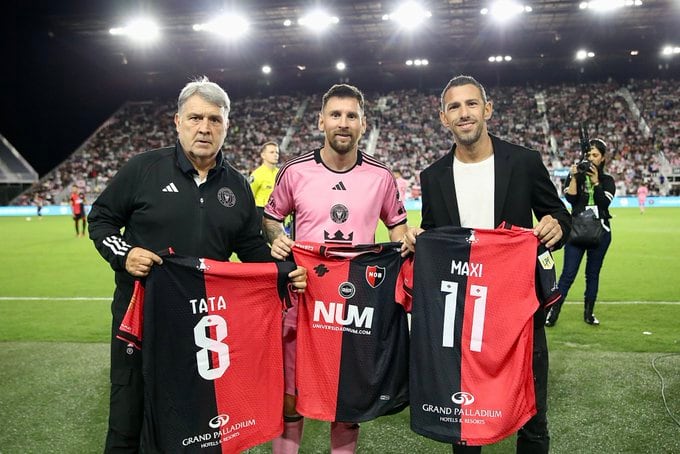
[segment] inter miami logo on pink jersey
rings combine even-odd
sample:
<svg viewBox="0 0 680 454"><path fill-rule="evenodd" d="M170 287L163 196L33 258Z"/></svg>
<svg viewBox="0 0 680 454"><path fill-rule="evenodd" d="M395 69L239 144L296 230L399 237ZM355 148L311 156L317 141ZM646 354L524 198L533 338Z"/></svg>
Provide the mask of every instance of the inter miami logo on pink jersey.
<svg viewBox="0 0 680 454"><path fill-rule="evenodd" d="M383 282L385 275L385 267L373 266L367 266L365 273L366 281L371 287L376 288Z"/></svg>
<svg viewBox="0 0 680 454"><path fill-rule="evenodd" d="M341 204L336 204L331 207L330 213L330 217L333 222L337 224L341 224L345 223L348 219L349 215L349 210L345 205Z"/></svg>

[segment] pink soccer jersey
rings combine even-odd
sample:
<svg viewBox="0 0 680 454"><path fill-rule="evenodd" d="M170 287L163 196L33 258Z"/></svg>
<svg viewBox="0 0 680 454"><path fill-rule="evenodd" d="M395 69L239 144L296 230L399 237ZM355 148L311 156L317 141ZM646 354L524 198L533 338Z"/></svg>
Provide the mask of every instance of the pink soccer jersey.
<svg viewBox="0 0 680 454"><path fill-rule="evenodd" d="M265 216L282 222L288 214L294 213L294 233L296 239L325 243L329 242L351 244L373 243L378 219L382 220L390 228L406 221L406 212L402 202L399 198L394 178L391 173L382 163L371 157L359 152L356 165L348 171L340 172L332 171L322 163L319 148L292 160L282 167L278 174L273 192L265 209Z"/></svg>

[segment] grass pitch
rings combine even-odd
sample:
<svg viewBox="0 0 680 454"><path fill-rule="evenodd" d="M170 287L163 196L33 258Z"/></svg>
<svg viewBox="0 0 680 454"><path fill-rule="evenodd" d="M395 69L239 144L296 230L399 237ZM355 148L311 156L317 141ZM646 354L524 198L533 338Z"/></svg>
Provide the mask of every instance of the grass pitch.
<svg viewBox="0 0 680 454"><path fill-rule="evenodd" d="M582 323L583 268L570 293L557 326L548 330L550 349L549 416L553 453L680 453L680 428L668 413L680 420L680 269L680 209L650 209L642 216L636 209L613 209L613 241L604 263L596 312L603 324L596 328ZM101 453L106 429L108 397L108 339L110 331L110 297L113 291L113 273L87 238L76 238L70 217L32 218L29 222L24 218L0 218L0 374L0 453ZM431 441L410 431L408 411L363 424L358 450L362 453L450 453L450 446ZM307 420L301 453L328 452L328 424ZM514 453L513 438L485 448L484 453ZM267 445L250 450L254 453L272 452ZM417 224L418 213L410 213L410 223ZM663 378L663 397L661 379L650 363L656 358L656 370ZM556 262L561 268L561 252L556 253ZM378 240L387 239L382 228Z"/></svg>

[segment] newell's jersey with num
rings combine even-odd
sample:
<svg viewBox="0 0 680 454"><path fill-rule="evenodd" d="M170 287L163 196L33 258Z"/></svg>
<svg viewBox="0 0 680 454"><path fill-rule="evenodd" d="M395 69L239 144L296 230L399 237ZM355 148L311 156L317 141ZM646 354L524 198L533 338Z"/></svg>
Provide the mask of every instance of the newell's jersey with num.
<svg viewBox="0 0 680 454"><path fill-rule="evenodd" d="M395 287L400 270L401 260L398 243L358 246L324 246L317 243L296 242L293 251L296 263L308 269L308 285L298 304L297 358L296 363L297 411L304 416L327 421L360 422L399 411L408 404L408 331L406 314L403 307L395 302Z"/></svg>
<svg viewBox="0 0 680 454"><path fill-rule="evenodd" d="M183 257L167 257L160 266L154 266L144 286L137 284L128 312L120 328L120 339L134 343L142 338L143 370L145 384L143 444L151 452L236 453L272 439L282 433L283 383L282 349L281 342L282 299L286 294L287 274L295 268L291 263L234 263Z"/></svg>
<svg viewBox="0 0 680 454"><path fill-rule="evenodd" d="M471 445L485 445L501 440L516 431L536 413L532 366L533 338L533 317L540 304L539 298L549 305L558 298L553 259L542 247L531 230L522 228L476 229L444 227L429 230L418 236L414 266L411 329L410 383L411 427L415 432L438 441Z"/></svg>

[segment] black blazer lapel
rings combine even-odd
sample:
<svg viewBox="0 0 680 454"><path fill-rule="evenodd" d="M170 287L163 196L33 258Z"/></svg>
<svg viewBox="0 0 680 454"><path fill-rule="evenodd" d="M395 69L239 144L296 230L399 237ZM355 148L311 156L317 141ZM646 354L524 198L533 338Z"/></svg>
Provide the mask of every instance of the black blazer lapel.
<svg viewBox="0 0 680 454"><path fill-rule="evenodd" d="M451 220L451 225L460 226L460 218L457 204L457 200L452 168L453 164L453 151L446 157L446 165L440 169L440 173L438 177L439 185L445 205L446 209Z"/></svg>
<svg viewBox="0 0 680 454"><path fill-rule="evenodd" d="M500 141L494 136L490 134L494 151L494 223L496 227L505 219L501 219L512 172L512 163L510 154Z"/></svg>

